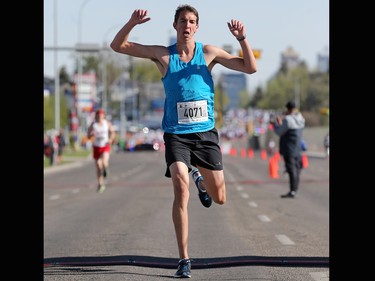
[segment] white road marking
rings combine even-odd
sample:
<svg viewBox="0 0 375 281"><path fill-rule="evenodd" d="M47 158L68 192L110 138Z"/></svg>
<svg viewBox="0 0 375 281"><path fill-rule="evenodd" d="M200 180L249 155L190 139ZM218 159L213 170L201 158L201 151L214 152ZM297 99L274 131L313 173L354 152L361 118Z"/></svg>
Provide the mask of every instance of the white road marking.
<svg viewBox="0 0 375 281"><path fill-rule="evenodd" d="M241 193L241 197L244 198L249 198L249 195L246 193Z"/></svg>
<svg viewBox="0 0 375 281"><path fill-rule="evenodd" d="M256 203L253 201L249 202L248 201L248 205L255 208L258 207L257 203Z"/></svg>
<svg viewBox="0 0 375 281"><path fill-rule="evenodd" d="M137 172L143 169L144 165L140 165L132 169L127 171L127 172L121 174L121 177L126 177L136 173Z"/></svg>
<svg viewBox="0 0 375 281"><path fill-rule="evenodd" d="M60 196L61 195L58 194L50 196L50 198L48 199L52 200L56 200L60 198Z"/></svg>
<svg viewBox="0 0 375 281"><path fill-rule="evenodd" d="M285 235L275 235L278 240L284 245L294 245L295 243L289 238Z"/></svg>
<svg viewBox="0 0 375 281"><path fill-rule="evenodd" d="M318 281L329 281L329 271L324 271L326 272L310 272L311 277L315 280Z"/></svg>
<svg viewBox="0 0 375 281"><path fill-rule="evenodd" d="M258 215L259 220L263 222L270 222L271 220L268 216L264 215Z"/></svg>

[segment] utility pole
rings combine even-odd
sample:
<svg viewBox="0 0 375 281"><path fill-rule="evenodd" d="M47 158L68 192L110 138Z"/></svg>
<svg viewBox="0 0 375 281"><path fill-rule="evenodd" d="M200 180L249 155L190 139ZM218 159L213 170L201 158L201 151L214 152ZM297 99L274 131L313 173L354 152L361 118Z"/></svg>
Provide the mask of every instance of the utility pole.
<svg viewBox="0 0 375 281"><path fill-rule="evenodd" d="M102 82L103 86L102 99L102 107L107 113L107 54L105 48L105 46L103 46L102 59Z"/></svg>
<svg viewBox="0 0 375 281"><path fill-rule="evenodd" d="M128 72L124 72L122 75L120 87L121 93L120 113L120 143L122 148L125 148L126 144L126 124L127 120L126 113L126 80L128 76Z"/></svg>
<svg viewBox="0 0 375 281"><path fill-rule="evenodd" d="M58 58L58 54L56 48L54 51L54 63L55 77L54 81L55 95L55 103L54 101L55 107L55 128L57 131L60 130L60 84L59 75ZM54 0L54 44L55 48L58 44L57 39L57 0Z"/></svg>

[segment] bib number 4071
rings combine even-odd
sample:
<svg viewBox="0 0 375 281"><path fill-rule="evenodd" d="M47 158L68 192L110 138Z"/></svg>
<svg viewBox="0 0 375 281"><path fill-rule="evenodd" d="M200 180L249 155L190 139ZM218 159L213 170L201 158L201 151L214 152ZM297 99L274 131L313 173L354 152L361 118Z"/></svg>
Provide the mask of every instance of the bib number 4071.
<svg viewBox="0 0 375 281"><path fill-rule="evenodd" d="M178 117L178 123L190 123L206 121L208 120L207 105L207 101L205 100L200 100L202 101L184 102L177 103Z"/></svg>
<svg viewBox="0 0 375 281"><path fill-rule="evenodd" d="M203 115L203 111L201 107L197 108L191 108L185 109L184 116L187 118L193 118L198 117Z"/></svg>

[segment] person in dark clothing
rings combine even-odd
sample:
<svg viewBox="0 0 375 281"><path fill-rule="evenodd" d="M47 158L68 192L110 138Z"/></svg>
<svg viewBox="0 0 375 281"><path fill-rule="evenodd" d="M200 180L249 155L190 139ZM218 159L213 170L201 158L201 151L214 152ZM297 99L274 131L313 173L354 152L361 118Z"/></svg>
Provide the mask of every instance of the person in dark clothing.
<svg viewBox="0 0 375 281"><path fill-rule="evenodd" d="M289 177L289 187L290 189L288 193L281 195L282 198L293 198L296 196L299 186L299 179L302 166L301 158L302 152L302 147L301 145L303 130L305 126L305 120L301 113L298 111L294 102L290 101L286 104L286 111L283 117L277 116L274 125L274 131L279 137L279 149L280 155L282 155L285 163L285 167Z"/></svg>
<svg viewBox="0 0 375 281"><path fill-rule="evenodd" d="M323 143L325 148L326 156L327 157L329 157L329 133L327 133L324 138Z"/></svg>
<svg viewBox="0 0 375 281"><path fill-rule="evenodd" d="M61 163L62 161L62 155L64 151L66 145L64 131L62 128L60 128L59 133L56 138L58 146L57 157L57 163Z"/></svg>

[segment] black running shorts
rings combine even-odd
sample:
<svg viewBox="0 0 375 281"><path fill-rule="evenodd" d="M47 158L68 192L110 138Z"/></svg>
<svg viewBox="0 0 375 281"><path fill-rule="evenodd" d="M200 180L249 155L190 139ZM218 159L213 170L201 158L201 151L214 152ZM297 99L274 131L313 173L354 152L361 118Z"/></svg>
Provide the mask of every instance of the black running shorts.
<svg viewBox="0 0 375 281"><path fill-rule="evenodd" d="M192 166L200 166L212 170L223 170L222 156L221 149L219 145L219 137L216 128L209 131L197 133L185 134L178 134L164 133L163 137L165 146L165 158L167 166L165 176L169 178L171 177L169 166L176 161L180 161L185 163L190 171L192 170Z"/></svg>

